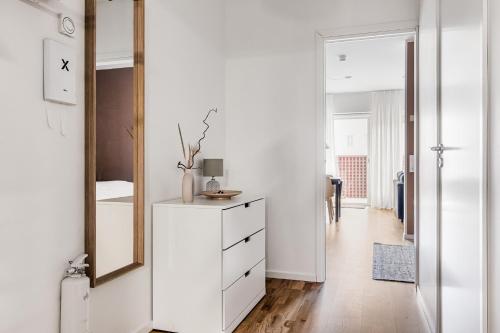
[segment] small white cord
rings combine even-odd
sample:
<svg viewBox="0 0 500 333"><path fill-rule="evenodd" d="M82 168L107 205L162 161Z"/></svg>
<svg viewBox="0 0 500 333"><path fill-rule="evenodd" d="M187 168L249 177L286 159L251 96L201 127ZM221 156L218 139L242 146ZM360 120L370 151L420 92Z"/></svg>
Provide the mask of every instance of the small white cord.
<svg viewBox="0 0 500 333"><path fill-rule="evenodd" d="M58 121L59 112L52 107L54 106L46 102L45 103L45 110L46 114L47 126L51 129L55 129L57 125Z"/></svg>
<svg viewBox="0 0 500 333"><path fill-rule="evenodd" d="M69 133L68 131L67 118L67 112L71 112L68 110L68 106L64 105L61 105L53 103L45 102L45 109L46 115L47 125L50 129L58 131L61 136L67 138Z"/></svg>
<svg viewBox="0 0 500 333"><path fill-rule="evenodd" d="M67 119L66 121L67 116L66 114L66 110L60 110L59 119L60 117L60 133L62 136L67 138L68 137L67 124Z"/></svg>

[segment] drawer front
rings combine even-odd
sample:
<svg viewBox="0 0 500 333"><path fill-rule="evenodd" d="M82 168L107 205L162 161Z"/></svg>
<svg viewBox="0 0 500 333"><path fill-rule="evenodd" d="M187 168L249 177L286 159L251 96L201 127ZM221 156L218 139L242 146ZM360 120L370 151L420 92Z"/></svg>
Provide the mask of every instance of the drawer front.
<svg viewBox="0 0 500 333"><path fill-rule="evenodd" d="M230 286L234 282L263 259L265 258L265 230L261 230L261 231L246 238L228 249L223 251L223 282L222 289L224 290Z"/></svg>
<svg viewBox="0 0 500 333"><path fill-rule="evenodd" d="M226 249L262 229L265 227L265 200L258 200L247 204L224 210L223 211L223 249Z"/></svg>
<svg viewBox="0 0 500 333"><path fill-rule="evenodd" d="M228 328L237 318L265 288L265 260L262 260L259 264L252 268L248 273L244 275L231 286L227 290L223 291L223 323L224 329Z"/></svg>

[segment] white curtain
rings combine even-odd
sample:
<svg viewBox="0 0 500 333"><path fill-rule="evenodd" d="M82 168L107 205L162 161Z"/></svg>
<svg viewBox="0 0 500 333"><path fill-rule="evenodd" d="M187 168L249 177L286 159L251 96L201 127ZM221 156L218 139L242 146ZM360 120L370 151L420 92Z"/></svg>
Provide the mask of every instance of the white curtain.
<svg viewBox="0 0 500 333"><path fill-rule="evenodd" d="M326 119L325 117L326 125L326 147L325 145L326 153L326 174L328 175L337 176L338 174L336 152L335 146L334 131L334 116L333 118L334 110L333 95L326 95Z"/></svg>
<svg viewBox="0 0 500 333"><path fill-rule="evenodd" d="M404 91L400 90L389 91L373 92L372 99L370 126L370 142L369 185L369 203L371 207L376 208L387 209L394 208L393 204L394 186L393 181L396 177L397 172L402 171L404 166L405 126L405 120Z"/></svg>

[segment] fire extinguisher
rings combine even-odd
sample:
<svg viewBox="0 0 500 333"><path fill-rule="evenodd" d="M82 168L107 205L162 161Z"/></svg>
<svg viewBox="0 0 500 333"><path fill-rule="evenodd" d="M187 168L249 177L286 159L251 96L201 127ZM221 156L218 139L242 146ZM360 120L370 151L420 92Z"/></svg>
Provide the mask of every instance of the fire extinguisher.
<svg viewBox="0 0 500 333"><path fill-rule="evenodd" d="M89 327L90 281L85 274L85 268L90 265L84 263L87 254L83 254L70 261L64 278L61 284L61 320L60 333L90 333Z"/></svg>

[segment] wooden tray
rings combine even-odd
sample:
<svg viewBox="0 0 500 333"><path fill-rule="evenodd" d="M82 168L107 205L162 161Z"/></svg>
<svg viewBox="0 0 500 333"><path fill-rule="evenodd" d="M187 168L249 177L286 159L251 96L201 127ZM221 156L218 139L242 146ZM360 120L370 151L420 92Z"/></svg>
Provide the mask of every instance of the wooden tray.
<svg viewBox="0 0 500 333"><path fill-rule="evenodd" d="M205 191L201 192L201 195L203 195L211 199L226 200L228 200L235 196L236 196L242 193L242 191L224 190L220 191Z"/></svg>

